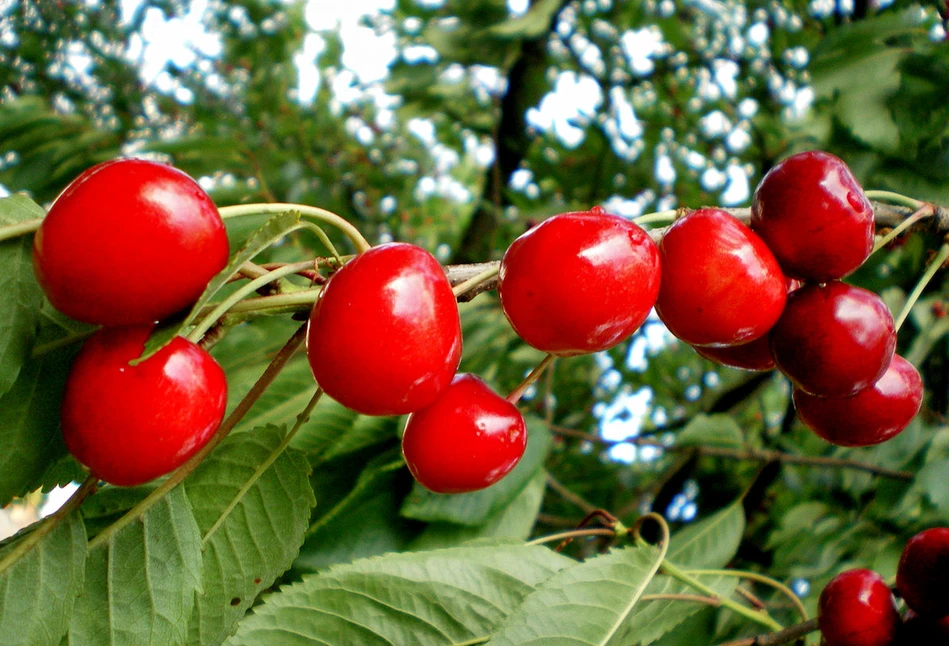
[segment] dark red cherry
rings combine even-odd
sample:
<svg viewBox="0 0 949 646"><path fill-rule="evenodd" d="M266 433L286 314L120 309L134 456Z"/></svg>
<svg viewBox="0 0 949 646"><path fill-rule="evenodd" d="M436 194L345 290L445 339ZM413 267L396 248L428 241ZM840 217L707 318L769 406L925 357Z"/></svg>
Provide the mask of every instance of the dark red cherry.
<svg viewBox="0 0 949 646"><path fill-rule="evenodd" d="M206 351L184 338L177 337L151 357L133 366L128 363L142 354L152 326L103 328L87 340L75 359L68 378L62 405L61 424L66 446L75 458L99 478L114 485L129 486L138 485L170 472L185 462L209 440L223 419L227 398L227 386L223 369Z"/></svg>
<svg viewBox="0 0 949 646"><path fill-rule="evenodd" d="M937 646L949 644L949 616L937 619L921 617L911 610L903 615L903 622L900 628L896 646Z"/></svg>
<svg viewBox="0 0 949 646"><path fill-rule="evenodd" d="M906 428L920 410L923 393L923 385L919 373L912 364L899 355L894 355L889 367L874 385L850 397L844 398L816 397L794 387L793 398L798 416L805 425L825 440L839 446L857 447L875 445L890 439Z"/></svg>
<svg viewBox="0 0 949 646"><path fill-rule="evenodd" d="M920 616L928 618L940 618L949 616L949 527L936 527L918 533L907 542L902 553L897 570L897 589L907 605Z"/></svg>
<svg viewBox="0 0 949 646"><path fill-rule="evenodd" d="M894 355L896 340L893 318L883 301L873 292L837 281L831 281L825 285L808 284L790 294L783 314L771 333L771 348L777 367L801 390L812 395L827 397L848 397L870 387L882 377Z"/></svg>
<svg viewBox="0 0 949 646"><path fill-rule="evenodd" d="M726 346L744 344L764 336L779 318L784 307L787 289L785 277L769 249L755 233L735 217L720 209L707 208L694 211L675 222L664 235L660 243L663 277L656 306L659 317L674 335L694 346Z"/></svg>
<svg viewBox="0 0 949 646"><path fill-rule="evenodd" d="M840 158L817 150L794 155L777 164L763 177L754 194L752 205L751 226L770 247L785 273L791 277L822 282L846 276L861 265L872 251L875 228L872 206L846 164Z"/></svg>
<svg viewBox="0 0 949 646"><path fill-rule="evenodd" d="M504 254L500 267L498 290L503 310L515 331L527 344L549 353L565 356L596 352L612 347L630 336L644 321L655 302L660 284L659 251L647 232L631 222L596 207L590 211L565 213L549 218L517 238Z"/></svg>
<svg viewBox="0 0 949 646"><path fill-rule="evenodd" d="M187 307L199 298L212 277L224 268L230 251L224 224L212 200L192 178L171 166L141 159L118 159L93 166L73 181L54 202L34 238L33 264L38 279L53 307L73 318L93 324L114 325L151 324Z"/></svg>
<svg viewBox="0 0 949 646"><path fill-rule="evenodd" d="M329 279L310 315L307 337L307 354L316 381L329 396L355 411L371 415L395 415L413 412L433 402L451 382L459 364L462 348L460 320L456 301L444 270L432 255L419 247L404 243L388 243L362 252L342 267Z"/></svg>
<svg viewBox="0 0 949 646"><path fill-rule="evenodd" d="M823 590L819 598L819 626L827 646L890 646L895 639L900 619L889 588L881 576L875 572L864 569L851 569L843 572L834 577Z"/></svg>
<svg viewBox="0 0 949 646"><path fill-rule="evenodd" d="M526 447L527 435L524 419L515 405L496 393L477 376L461 372L456 376L446 391L430 405L414 413L408 418L402 440L402 451L410 470L418 482L430 490L439 493L460 493L483 489L495 483L511 471L521 458Z"/></svg>
<svg viewBox="0 0 949 646"><path fill-rule="evenodd" d="M698 354L721 365L744 370L761 372L775 369L775 364L771 353L768 335L765 335L743 345L720 347L702 346L692 346Z"/></svg>

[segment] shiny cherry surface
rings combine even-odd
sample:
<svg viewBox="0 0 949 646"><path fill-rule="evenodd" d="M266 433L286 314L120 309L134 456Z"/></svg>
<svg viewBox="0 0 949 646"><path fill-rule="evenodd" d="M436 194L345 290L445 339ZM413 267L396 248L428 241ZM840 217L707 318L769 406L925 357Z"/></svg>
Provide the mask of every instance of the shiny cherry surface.
<svg viewBox="0 0 949 646"><path fill-rule="evenodd" d="M656 306L657 314L674 335L694 346L727 346L747 343L765 335L782 314L787 294L786 280L776 260L762 240L738 219L719 209L708 208L694 211L675 222L664 235L660 244L663 278Z"/></svg>
<svg viewBox="0 0 949 646"><path fill-rule="evenodd" d="M225 373L209 353L184 338L177 337L156 354L135 366L128 363L140 356L151 330L150 326L119 328L104 328L88 339L74 361L67 382L62 405L62 431L67 447L74 457L100 479L115 485L128 486L138 485L170 472L182 464L208 441L223 420L227 398Z"/></svg>
<svg viewBox="0 0 949 646"><path fill-rule="evenodd" d="M527 441L527 432L523 417L515 405L496 393L476 375L461 373L456 376L446 391L432 404L414 413L408 418L402 440L402 452L411 472L418 482L435 493L460 493L483 489L497 482L514 468L523 455Z"/></svg>
<svg viewBox="0 0 949 646"><path fill-rule="evenodd" d="M227 265L229 246L224 224L213 202L197 182L181 171L167 165L141 159L118 159L93 166L73 181L54 202L34 238L33 264L39 281L52 305L68 316L86 322L105 325L148 324L170 316L196 302L210 279Z"/></svg>
<svg viewBox="0 0 949 646"><path fill-rule="evenodd" d="M914 536L906 543L899 562L897 572L897 588L907 605L921 617L938 618L949 616L949 527L937 527L922 531Z"/></svg>
<svg viewBox="0 0 949 646"><path fill-rule="evenodd" d="M899 355L894 355L887 370L875 384L851 397L843 398L816 397L795 388L793 392L794 405L802 422L822 438L836 445L854 447L875 445L890 439L906 428L920 410L923 393L922 379L915 367Z"/></svg>
<svg viewBox="0 0 949 646"><path fill-rule="evenodd" d="M894 355L896 340L893 317L883 301L873 292L833 280L825 285L808 284L790 294L783 314L771 333L771 348L778 368L801 390L812 395L828 397L848 397L870 387L882 377Z"/></svg>
<svg viewBox="0 0 949 646"><path fill-rule="evenodd" d="M337 271L328 281L310 315L307 337L307 354L316 381L328 395L355 411L371 415L395 415L413 412L433 402L450 383L460 361L462 346L460 319L455 298L443 268L433 256L422 248L407 243L387 243L362 252Z"/></svg>
<svg viewBox="0 0 949 646"><path fill-rule="evenodd" d="M755 191L752 204L751 226L770 247L787 275L796 278L823 281L842 278L856 269L865 261L872 249L875 227L872 206L846 164L836 156L820 151L810 151L791 156L776 165L763 177Z"/></svg>
<svg viewBox="0 0 949 646"><path fill-rule="evenodd" d="M588 212L565 213L551 217L517 238L504 254L500 268L498 290L503 310L515 331L525 342L545 352L565 356L596 352L612 347L630 336L645 320L657 297L660 281L659 255L656 245L645 231L633 223L596 207Z"/></svg>
<svg viewBox="0 0 949 646"><path fill-rule="evenodd" d="M882 577L875 572L864 569L852 569L841 573L834 577L823 590L819 598L819 626L827 646L891 646L896 636L900 619L889 588Z"/></svg>

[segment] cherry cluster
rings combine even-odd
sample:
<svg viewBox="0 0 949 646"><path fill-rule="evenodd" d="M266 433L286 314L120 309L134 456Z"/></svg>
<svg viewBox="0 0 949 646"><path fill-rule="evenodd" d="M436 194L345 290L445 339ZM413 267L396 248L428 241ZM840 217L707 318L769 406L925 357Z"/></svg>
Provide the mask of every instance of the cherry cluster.
<svg viewBox="0 0 949 646"><path fill-rule="evenodd" d="M949 528L939 527L919 532L906 543L897 567L896 590L908 608L901 617L889 587L879 573L866 569L851 569L838 574L824 588L819 599L819 626L827 646L924 646L949 643Z"/></svg>

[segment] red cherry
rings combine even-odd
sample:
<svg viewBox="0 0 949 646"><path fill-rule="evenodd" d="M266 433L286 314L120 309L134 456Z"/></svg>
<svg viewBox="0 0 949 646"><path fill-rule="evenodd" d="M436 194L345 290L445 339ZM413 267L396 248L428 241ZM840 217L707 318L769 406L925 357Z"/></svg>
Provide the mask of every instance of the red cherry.
<svg viewBox="0 0 949 646"><path fill-rule="evenodd" d="M463 373L456 375L447 390L432 404L414 413L408 418L402 440L402 451L409 469L420 484L436 493L459 493L480 490L493 484L510 472L522 457L527 443L527 433L524 419L515 405L497 394L483 381L475 375Z"/></svg>
<svg viewBox="0 0 949 646"><path fill-rule="evenodd" d="M906 543L899 562L897 572L897 589L908 606L923 618L940 618L949 616L949 527L938 527L919 532Z"/></svg>
<svg viewBox="0 0 949 646"><path fill-rule="evenodd" d="M225 227L213 202L192 178L171 166L139 159L119 159L93 166L73 181L54 202L34 238L33 264L39 282L53 306L70 317L90 323L106 325L148 324L167 317L196 302L211 278L226 266L229 250Z"/></svg>
<svg viewBox="0 0 949 646"><path fill-rule="evenodd" d="M900 619L889 588L881 576L875 572L864 569L851 569L843 572L834 577L822 591L819 600L819 626L827 646L888 646L894 642Z"/></svg>
<svg viewBox="0 0 949 646"><path fill-rule="evenodd" d="M66 445L75 458L99 478L115 485L128 486L138 485L170 472L185 462L209 440L223 419L227 398L227 386L224 372L210 354L190 341L178 336L153 356L134 366L128 363L140 356L152 326L102 329L88 339L74 361L68 378L62 405L62 431Z"/></svg>
<svg viewBox="0 0 949 646"><path fill-rule="evenodd" d="M834 155L817 150L794 155L777 164L762 179L755 191L751 211L751 226L769 246L786 274L792 277L823 282L844 277L862 264L872 251L875 228L872 206L846 164Z"/></svg>
<svg viewBox="0 0 949 646"><path fill-rule="evenodd" d="M911 610L903 615L903 623L899 630L899 637L896 643L899 646L935 646L949 644L949 616L937 619L921 617Z"/></svg>
<svg viewBox="0 0 949 646"><path fill-rule="evenodd" d="M310 315L307 339L307 354L316 381L328 395L355 411L371 415L397 415L413 412L433 402L450 383L460 361L462 346L460 319L455 298L443 268L431 254L416 246L404 243L387 243L362 252L341 268L329 279Z"/></svg>
<svg viewBox="0 0 949 646"><path fill-rule="evenodd" d="M656 307L659 317L675 336L694 346L727 346L747 343L765 335L778 319L784 307L787 291L786 280L771 252L760 238L738 219L719 209L706 208L693 211L673 224L660 242L663 276Z"/></svg>
<svg viewBox="0 0 949 646"><path fill-rule="evenodd" d="M883 376L894 354L896 341L893 317L884 303L875 293L837 281L831 281L825 285L808 284L790 294L783 314L771 333L771 348L777 367L801 390L812 395L828 397L848 397L872 386Z"/></svg>
<svg viewBox="0 0 949 646"><path fill-rule="evenodd" d="M768 335L765 335L748 343L740 345L723 347L699 346L692 346L698 354L721 365L744 370L764 372L774 369L775 365L771 352Z"/></svg>
<svg viewBox="0 0 949 646"><path fill-rule="evenodd" d="M904 430L920 410L923 393L923 385L920 375L913 365L899 355L894 355L889 367L874 385L848 398L832 398L810 395L795 387L793 398L798 415L804 424L825 440L839 446L857 447L875 445L887 440Z"/></svg>
<svg viewBox="0 0 949 646"><path fill-rule="evenodd" d="M595 207L592 211L565 213L551 217L516 239L504 254L500 267L498 291L504 312L517 334L527 343L548 353L565 356L596 352L610 348L629 337L645 320L656 299L660 281L659 255L655 244L645 231L633 223Z"/></svg>

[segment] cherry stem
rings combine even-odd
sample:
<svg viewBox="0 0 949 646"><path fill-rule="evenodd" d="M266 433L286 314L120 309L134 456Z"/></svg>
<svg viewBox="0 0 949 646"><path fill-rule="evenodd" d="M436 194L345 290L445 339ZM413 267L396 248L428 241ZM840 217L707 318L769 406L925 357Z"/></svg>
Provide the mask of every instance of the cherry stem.
<svg viewBox="0 0 949 646"><path fill-rule="evenodd" d="M231 501L208 530L202 538L202 544L206 544L225 521L231 512L242 500L253 485L257 482L289 445L302 426L308 421L313 410L322 397L324 391L318 387L314 394L296 419L294 425L286 435L281 442L257 468L250 478L246 481Z"/></svg>
<svg viewBox="0 0 949 646"><path fill-rule="evenodd" d="M79 507L84 500L95 490L99 481L97 477L90 475L58 510L37 524L36 528L24 538L17 543L0 561L0 575L25 556L67 516Z"/></svg>
<svg viewBox="0 0 949 646"><path fill-rule="evenodd" d="M537 545L574 538L595 536L616 537L617 533L615 530L602 528L581 528L553 534L535 539L525 543L530 546Z"/></svg>
<svg viewBox="0 0 949 646"><path fill-rule="evenodd" d="M793 642L798 640L809 634L819 630L819 619L815 618L779 631L754 637L746 638L721 644L720 646L776 646Z"/></svg>
<svg viewBox="0 0 949 646"><path fill-rule="evenodd" d="M928 267L909 296L904 306L894 322L895 330L899 330L927 286L946 260L949 259L949 243L945 243L941 248Z"/></svg>
<svg viewBox="0 0 949 646"><path fill-rule="evenodd" d="M44 219L45 218L35 218L0 227L0 242L18 237L26 234L33 233L38 230Z"/></svg>
<svg viewBox="0 0 949 646"><path fill-rule="evenodd" d="M679 216L679 209L673 209L671 210L665 210L641 215L632 219L632 222L640 226L648 224L672 222Z"/></svg>
<svg viewBox="0 0 949 646"><path fill-rule="evenodd" d="M302 269L313 267L314 261L310 260L286 265L268 272L242 286L213 308L191 331L186 338L196 344L203 336L220 318L245 297L259 289L279 279L296 273Z"/></svg>
<svg viewBox="0 0 949 646"><path fill-rule="evenodd" d="M146 513L150 508L193 472L204 459L238 424L272 383L303 343L306 337L307 324L302 324L277 354L257 381L205 445L138 504L92 539L88 545L88 549L93 549L107 542L111 536Z"/></svg>
<svg viewBox="0 0 949 646"><path fill-rule="evenodd" d="M909 228L924 218L931 217L935 214L935 210L932 204L924 204L912 214L874 244L871 254L884 247Z"/></svg>
<svg viewBox="0 0 949 646"><path fill-rule="evenodd" d="M470 278L452 287L452 292L456 298L464 294L470 290L495 277L499 272L500 265L494 265Z"/></svg>
<svg viewBox="0 0 949 646"><path fill-rule="evenodd" d="M507 397L506 399L514 405L518 402L529 387L534 384L555 359L555 355L548 354L525 378Z"/></svg>
<svg viewBox="0 0 949 646"><path fill-rule="evenodd" d="M306 229L314 233L324 246L328 250L335 260L341 263L341 256L323 229L317 225L310 222L303 222Z"/></svg>
<svg viewBox="0 0 949 646"><path fill-rule="evenodd" d="M713 575L740 578L757 582L771 587L780 592L787 597L794 606L800 616L802 621L806 621L809 619L807 611L800 599L795 593L786 586L778 581L768 576L753 572L736 570L688 570L686 574L695 575Z"/></svg>
<svg viewBox="0 0 949 646"><path fill-rule="evenodd" d="M903 206L914 209L919 209L923 207L925 203L921 201L895 192L884 190L865 190L864 193L867 199L887 202Z"/></svg>
<svg viewBox="0 0 949 646"><path fill-rule="evenodd" d="M371 246L356 227L340 216L328 210L313 206L283 203L256 203L258 204L234 205L219 208L219 213L223 219L227 219L249 215L271 214L292 211L298 212L303 216L333 226L344 234L352 243L358 253L368 250Z"/></svg>

